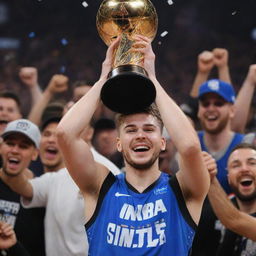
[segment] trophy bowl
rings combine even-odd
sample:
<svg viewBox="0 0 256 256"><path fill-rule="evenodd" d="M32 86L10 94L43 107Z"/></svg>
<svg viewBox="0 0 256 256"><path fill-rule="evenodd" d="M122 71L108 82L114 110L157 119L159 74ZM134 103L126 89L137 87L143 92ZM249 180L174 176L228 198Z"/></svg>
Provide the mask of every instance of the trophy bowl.
<svg viewBox="0 0 256 256"><path fill-rule="evenodd" d="M116 112L128 114L137 112L144 109L154 102L156 94L155 88L152 82L148 77L146 71L143 67L143 54L130 51L134 41L133 39L134 35L142 35L148 38L152 41L156 35L158 22L157 13L152 3L148 0L104 0L101 4L98 11L96 19L97 29L102 40L109 46L119 35L121 36L119 45L114 55L112 69L108 75L108 79L101 90L101 98L103 102L107 107Z"/></svg>

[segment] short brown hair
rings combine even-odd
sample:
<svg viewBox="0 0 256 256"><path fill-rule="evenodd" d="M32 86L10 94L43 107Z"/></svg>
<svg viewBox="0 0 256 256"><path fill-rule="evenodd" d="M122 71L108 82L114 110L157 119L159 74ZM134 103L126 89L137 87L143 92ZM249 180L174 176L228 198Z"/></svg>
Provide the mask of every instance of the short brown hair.
<svg viewBox="0 0 256 256"><path fill-rule="evenodd" d="M236 150L241 149L251 149L256 151L256 146L252 145L254 144L246 143L242 143L238 144L231 150L230 155Z"/></svg>
<svg viewBox="0 0 256 256"><path fill-rule="evenodd" d="M17 96L18 95L10 91L2 91L4 92L0 92L0 98L2 98L11 99L15 101L19 109L20 109L21 105L21 103L19 97Z"/></svg>
<svg viewBox="0 0 256 256"><path fill-rule="evenodd" d="M149 107L144 109L144 110L136 112L134 112L130 114L122 114L118 113L115 118L115 120L116 126L118 131L121 125L124 121L124 120L127 116L135 114L139 114L142 113L151 115L156 118L160 126L161 133L164 125L159 111L155 103L154 103L149 106Z"/></svg>

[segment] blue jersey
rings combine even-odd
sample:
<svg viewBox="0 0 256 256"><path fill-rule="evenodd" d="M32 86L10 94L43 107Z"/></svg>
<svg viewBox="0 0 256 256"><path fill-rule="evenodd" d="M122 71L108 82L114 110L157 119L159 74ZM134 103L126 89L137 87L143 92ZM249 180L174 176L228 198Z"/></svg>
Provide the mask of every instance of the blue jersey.
<svg viewBox="0 0 256 256"><path fill-rule="evenodd" d="M109 256L141 255L154 256L188 256L190 251L195 232L196 225L193 221L186 207L179 184L175 176L171 179L167 174L162 173L157 181L142 193L138 193L125 179L125 174L119 174L117 177L110 173L107 177L102 186L95 212L89 222L85 225L88 237L90 256Z"/></svg>
<svg viewBox="0 0 256 256"><path fill-rule="evenodd" d="M219 159L215 159L217 164L218 171L217 174L217 178L220 183L228 195L231 191L227 178L227 162L231 151L235 146L243 141L244 136L243 134L235 133L234 132L234 136L231 142L226 150L223 154ZM200 141L202 150L208 152L208 150L205 144L203 139L204 135L204 133L203 131L199 131L198 134Z"/></svg>

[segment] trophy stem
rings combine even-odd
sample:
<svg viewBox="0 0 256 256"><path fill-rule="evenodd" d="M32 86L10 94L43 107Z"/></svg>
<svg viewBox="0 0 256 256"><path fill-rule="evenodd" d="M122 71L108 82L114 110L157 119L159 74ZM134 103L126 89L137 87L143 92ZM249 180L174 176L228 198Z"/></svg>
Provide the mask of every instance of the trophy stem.
<svg viewBox="0 0 256 256"><path fill-rule="evenodd" d="M145 69L140 66L136 65L121 65L123 66L119 66L115 68L109 72L108 77L109 78L116 76L123 72L134 72L138 74L139 75L143 75L147 77L147 73Z"/></svg>

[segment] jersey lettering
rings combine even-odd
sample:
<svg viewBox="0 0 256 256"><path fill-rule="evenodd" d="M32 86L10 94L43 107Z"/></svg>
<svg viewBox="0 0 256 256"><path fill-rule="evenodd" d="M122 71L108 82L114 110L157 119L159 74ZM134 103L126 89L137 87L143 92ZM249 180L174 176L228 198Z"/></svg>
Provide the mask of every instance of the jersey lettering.
<svg viewBox="0 0 256 256"><path fill-rule="evenodd" d="M162 223L156 222L152 228L152 226L135 229L130 227L130 228L117 225L113 223L109 223L107 229L107 243L110 244L121 247L134 248L142 248L143 246L150 247L155 247L162 244L166 243L166 239L165 232L166 222L160 222Z"/></svg>
<svg viewBox="0 0 256 256"><path fill-rule="evenodd" d="M167 210L161 198L154 203L151 202L144 205L138 205L135 207L126 203L123 206L120 212L119 217L122 219L136 221L147 220L153 217L158 215L159 212L163 213L168 211Z"/></svg>

